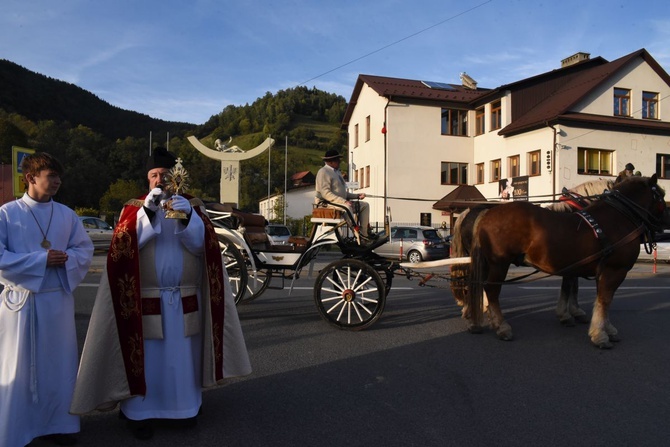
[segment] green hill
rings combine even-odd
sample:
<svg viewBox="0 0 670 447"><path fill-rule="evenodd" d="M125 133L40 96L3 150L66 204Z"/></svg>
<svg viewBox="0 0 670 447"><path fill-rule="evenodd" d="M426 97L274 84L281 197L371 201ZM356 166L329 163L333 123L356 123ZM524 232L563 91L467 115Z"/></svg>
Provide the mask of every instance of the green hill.
<svg viewBox="0 0 670 447"><path fill-rule="evenodd" d="M270 134L276 141L271 157L273 167L284 166L284 147L288 140L288 174L309 170L315 173L322 164L321 157L327 149L336 149L344 153L347 135L339 129L346 106L345 98L327 92L301 87L266 94L252 103L242 106L228 106L201 125L158 120L141 113L121 109L74 85L35 73L6 60L0 60L0 162L11 163L11 147L17 145L51 153L62 161L66 168L65 181L57 199L72 207L86 207L108 213L118 212L125 199L146 188L144 164L150 146L166 145L182 158L191 176L192 192L206 199L218 199L220 163L202 156L185 138L193 134L211 148L217 138L226 141L232 136L236 145L246 150L256 147ZM268 194L268 153L242 163L240 208L250 211L258 211L258 201ZM272 174L270 188L271 193L284 190L284 176ZM159 136L170 135L170 141L157 143ZM149 142L150 130L155 137Z"/></svg>

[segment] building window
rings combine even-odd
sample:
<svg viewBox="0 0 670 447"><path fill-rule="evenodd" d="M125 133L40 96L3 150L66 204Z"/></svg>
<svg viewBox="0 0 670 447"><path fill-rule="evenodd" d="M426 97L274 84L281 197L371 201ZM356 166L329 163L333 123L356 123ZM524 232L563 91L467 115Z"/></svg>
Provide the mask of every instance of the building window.
<svg viewBox="0 0 670 447"><path fill-rule="evenodd" d="M614 151L608 150L588 148L578 148L578 174L603 175L612 175L612 163Z"/></svg>
<svg viewBox="0 0 670 447"><path fill-rule="evenodd" d="M520 157L521 156L518 155L514 156L508 157L508 165L507 167L508 177L516 177L520 176Z"/></svg>
<svg viewBox="0 0 670 447"><path fill-rule="evenodd" d="M354 148L358 147L359 143L359 128L358 124L355 124L354 129Z"/></svg>
<svg viewBox="0 0 670 447"><path fill-rule="evenodd" d="M493 182L499 181L501 178L501 161L502 160L499 159L491 161L491 176L490 181Z"/></svg>
<svg viewBox="0 0 670 447"><path fill-rule="evenodd" d="M658 119L658 114L657 110L658 102L658 94L650 92L643 92L642 97L642 118L647 119Z"/></svg>
<svg viewBox="0 0 670 447"><path fill-rule="evenodd" d="M365 187L369 187L370 185L370 167L368 164L365 169Z"/></svg>
<svg viewBox="0 0 670 447"><path fill-rule="evenodd" d="M656 173L659 178L670 179L670 154L656 154Z"/></svg>
<svg viewBox="0 0 670 447"><path fill-rule="evenodd" d="M476 167L476 183L479 184L483 184L484 182L484 163L478 163L480 164L476 164L475 169Z"/></svg>
<svg viewBox="0 0 670 447"><path fill-rule="evenodd" d="M360 188L364 188L365 187L364 176L364 168L360 168L358 171L359 177L359 186Z"/></svg>
<svg viewBox="0 0 670 447"><path fill-rule="evenodd" d="M475 111L476 123L476 135L481 135L485 133L485 117L484 108L480 108Z"/></svg>
<svg viewBox="0 0 670 447"><path fill-rule="evenodd" d="M532 176L536 176L541 174L541 150L536 150L538 151L533 151L528 153L528 175Z"/></svg>
<svg viewBox="0 0 670 447"><path fill-rule="evenodd" d="M491 104L491 130L496 130L501 128L502 126L501 105L501 101L497 101Z"/></svg>
<svg viewBox="0 0 670 447"><path fill-rule="evenodd" d="M370 116L367 116L366 119L366 131L365 140L366 142L370 140Z"/></svg>
<svg viewBox="0 0 670 447"><path fill-rule="evenodd" d="M614 102L613 106L614 110L614 116L630 116L629 106L630 102L630 90L626 89L618 88L614 88Z"/></svg>
<svg viewBox="0 0 670 447"><path fill-rule="evenodd" d="M467 184L467 169L468 165L467 163L449 162L441 162L441 185L460 185Z"/></svg>
<svg viewBox="0 0 670 447"><path fill-rule="evenodd" d="M467 110L447 109L442 109L441 114L441 135L463 136L467 136Z"/></svg>

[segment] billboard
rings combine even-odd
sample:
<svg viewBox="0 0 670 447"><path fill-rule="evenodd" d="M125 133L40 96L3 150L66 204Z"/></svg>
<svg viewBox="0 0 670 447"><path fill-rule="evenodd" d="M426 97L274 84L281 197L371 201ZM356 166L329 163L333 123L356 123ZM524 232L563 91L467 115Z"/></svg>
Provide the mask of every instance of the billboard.
<svg viewBox="0 0 670 447"><path fill-rule="evenodd" d="M12 165L13 187L13 195L17 198L22 197L26 189L23 180L23 174L21 170L21 163L24 157L34 153L35 149L29 149L16 146L12 146Z"/></svg>

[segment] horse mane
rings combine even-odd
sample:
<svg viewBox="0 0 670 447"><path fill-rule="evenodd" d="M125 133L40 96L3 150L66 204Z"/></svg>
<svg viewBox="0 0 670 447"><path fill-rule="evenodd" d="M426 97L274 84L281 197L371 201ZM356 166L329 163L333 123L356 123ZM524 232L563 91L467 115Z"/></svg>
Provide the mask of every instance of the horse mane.
<svg viewBox="0 0 670 447"><path fill-rule="evenodd" d="M600 178L595 180L591 180L578 185L567 191L570 193L585 197L590 197L600 195L606 190L610 190L614 187L615 183L613 180ZM569 212L573 211L569 203L564 201L559 201L546 206L547 209L560 212Z"/></svg>
<svg viewBox="0 0 670 447"><path fill-rule="evenodd" d="M614 185L614 181L609 179L605 179L599 178L600 179L588 181L578 185L568 191L570 192L584 196L592 196L602 194L606 190L611 190Z"/></svg>

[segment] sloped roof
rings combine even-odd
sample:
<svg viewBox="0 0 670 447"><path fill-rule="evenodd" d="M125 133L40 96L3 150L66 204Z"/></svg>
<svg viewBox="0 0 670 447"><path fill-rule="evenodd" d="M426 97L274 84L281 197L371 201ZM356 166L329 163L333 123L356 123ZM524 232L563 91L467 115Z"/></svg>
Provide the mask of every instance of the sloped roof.
<svg viewBox="0 0 670 447"><path fill-rule="evenodd" d="M460 185L433 205L433 209L447 211L456 208L466 208L472 206L478 202L484 202L487 200L476 187L472 185Z"/></svg>
<svg viewBox="0 0 670 447"><path fill-rule="evenodd" d="M357 80L353 92L343 119L341 127L346 130L364 83L381 96L388 98L400 98L413 101L461 102L465 108L471 102L489 91L489 89L469 89L459 84L446 84L450 89L431 88L419 80L404 79L361 74Z"/></svg>
<svg viewBox="0 0 670 447"><path fill-rule="evenodd" d="M605 82L638 57L644 59L664 81L670 85L670 77L650 55L644 48L618 59L585 70L580 73L564 86L559 87L545 99L529 110L524 115L513 117L513 121L507 126L500 130L499 135L509 136L546 126L549 122L556 124L564 118L569 117L573 120L577 120L582 115L586 118L587 114L569 113L571 108L584 98L597 87ZM633 121L628 117L606 117L602 116L600 121L614 125ZM657 123L656 127L670 130L670 123ZM510 86L516 89L523 84L523 80ZM639 126L642 120L635 120L635 125ZM512 96L513 103L515 100L513 91Z"/></svg>
<svg viewBox="0 0 670 447"><path fill-rule="evenodd" d="M601 57L597 57L521 80L492 89L477 88L475 91L456 84L447 84L452 90L433 89L418 80L414 80L368 75L359 75L340 128L346 130L364 84L368 85L381 96L409 101L434 101L448 104L461 103L464 108L473 109L508 91L512 91L512 122L499 131L499 135L509 136L563 122L617 126L636 126L668 134L670 130L670 123L661 121L634 119L629 117L593 116L571 112L571 108L584 98L597 87L606 82L621 70L636 59L641 58L670 86L670 76L653 58L644 48L610 62Z"/></svg>
<svg viewBox="0 0 670 447"><path fill-rule="evenodd" d="M309 174L311 173L308 169L307 171L303 171L296 173L291 176L291 180L298 180L303 178Z"/></svg>

